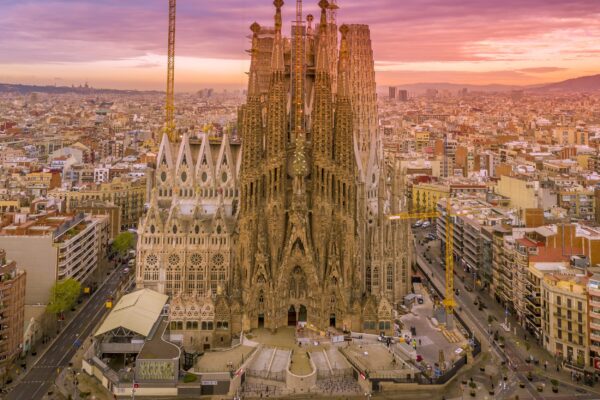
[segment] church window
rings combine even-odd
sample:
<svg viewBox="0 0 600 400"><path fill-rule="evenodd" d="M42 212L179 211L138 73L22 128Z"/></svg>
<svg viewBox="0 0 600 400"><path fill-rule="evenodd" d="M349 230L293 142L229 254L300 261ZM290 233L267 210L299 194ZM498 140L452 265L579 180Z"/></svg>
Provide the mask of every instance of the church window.
<svg viewBox="0 0 600 400"><path fill-rule="evenodd" d="M367 292L371 292L372 281L371 276L371 268L369 267L366 268L365 276L365 280L366 288Z"/></svg>
<svg viewBox="0 0 600 400"><path fill-rule="evenodd" d="M375 267L373 270L373 283L372 281L373 286L379 286L379 271L378 267Z"/></svg>
<svg viewBox="0 0 600 400"><path fill-rule="evenodd" d="M196 282L196 292L200 295L204 295L205 290L204 281L200 280L203 278L200 276L198 276L198 280Z"/></svg>
<svg viewBox="0 0 600 400"><path fill-rule="evenodd" d="M218 272L216 267L212 267L210 273L210 284L211 290L213 294L216 294L218 282Z"/></svg>
<svg viewBox="0 0 600 400"><path fill-rule="evenodd" d="M221 178L223 183L226 183L228 179L228 174L225 172L223 172Z"/></svg>
<svg viewBox="0 0 600 400"><path fill-rule="evenodd" d="M199 234L200 229L198 225L196 225L194 229L195 234Z"/></svg>
<svg viewBox="0 0 600 400"><path fill-rule="evenodd" d="M224 260L224 259L223 255L219 253L220 254L217 254L213 255L212 260L213 264L219 266L223 264Z"/></svg>
<svg viewBox="0 0 600 400"><path fill-rule="evenodd" d="M216 229L217 234L221 234L222 233L222 229L220 225L218 225Z"/></svg>
<svg viewBox="0 0 600 400"><path fill-rule="evenodd" d="M177 234L177 226L175 225L174 224L172 230L173 234Z"/></svg>
<svg viewBox="0 0 600 400"><path fill-rule="evenodd" d="M151 225L150 229L150 233L153 234L155 233L155 229L156 230L154 225Z"/></svg>
<svg viewBox="0 0 600 400"><path fill-rule="evenodd" d="M184 170L181 174L181 180L182 182L186 182L187 178L187 174Z"/></svg>
<svg viewBox="0 0 600 400"><path fill-rule="evenodd" d="M202 172L201 177L202 182L206 182L208 180L208 176L206 172Z"/></svg>
<svg viewBox="0 0 600 400"><path fill-rule="evenodd" d="M166 182L167 178L167 175L165 171L162 171L160 177L161 175L161 180L162 182Z"/></svg>
<svg viewBox="0 0 600 400"><path fill-rule="evenodd" d="M201 264L202 258L200 254L196 253L194 255L193 253L190 259L192 265L197 266Z"/></svg>
<svg viewBox="0 0 600 400"><path fill-rule="evenodd" d="M386 289L388 290L392 290L393 288L393 269L391 264L387 266L386 275Z"/></svg>
<svg viewBox="0 0 600 400"><path fill-rule="evenodd" d="M146 263L151 266L156 265L156 264L158 260L156 255L152 254L150 255L148 255L146 259Z"/></svg>
<svg viewBox="0 0 600 400"><path fill-rule="evenodd" d="M175 254L171 254L169 257L169 263L171 266L175 266L176 265L180 262L180 258L179 255Z"/></svg>

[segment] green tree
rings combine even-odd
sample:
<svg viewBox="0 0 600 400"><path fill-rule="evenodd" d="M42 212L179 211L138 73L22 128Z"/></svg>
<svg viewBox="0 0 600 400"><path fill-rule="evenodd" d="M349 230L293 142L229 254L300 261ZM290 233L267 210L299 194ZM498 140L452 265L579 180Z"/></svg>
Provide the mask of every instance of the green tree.
<svg viewBox="0 0 600 400"><path fill-rule="evenodd" d="M126 255L128 251L134 248L135 244L135 236L132 232L126 231L119 234L114 240L112 244L113 249L118 255L122 256Z"/></svg>
<svg viewBox="0 0 600 400"><path fill-rule="evenodd" d="M81 291L81 284L73 278L70 278L63 281L59 281L51 288L50 301L47 307L48 312L56 314L60 314L69 309L76 303Z"/></svg>

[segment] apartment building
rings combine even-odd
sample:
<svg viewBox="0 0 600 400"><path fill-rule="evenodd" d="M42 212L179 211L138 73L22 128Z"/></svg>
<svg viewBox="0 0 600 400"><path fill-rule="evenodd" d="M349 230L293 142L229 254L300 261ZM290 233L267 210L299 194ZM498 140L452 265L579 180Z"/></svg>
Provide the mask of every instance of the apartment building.
<svg viewBox="0 0 600 400"><path fill-rule="evenodd" d="M600 274L594 274L589 278L587 287L588 295L588 329L589 335L590 357L589 364L596 369L600 369Z"/></svg>
<svg viewBox="0 0 600 400"><path fill-rule="evenodd" d="M570 364L582 368L588 365L588 356L590 347L588 325L588 297L587 290L589 278L582 275L554 273L544 276L541 287L541 294L543 309L542 327L543 337L543 344L547 351Z"/></svg>
<svg viewBox="0 0 600 400"><path fill-rule="evenodd" d="M439 183L433 183L423 182L412 185L412 205L414 210L425 211L432 211L436 210L438 201L444 198L449 196L454 197L461 195L479 194L487 194L488 188L485 184L481 184L462 179L457 180L449 180Z"/></svg>
<svg viewBox="0 0 600 400"><path fill-rule="evenodd" d="M542 337L542 326L541 322L542 316L542 305L541 288L543 279L546 274L566 272L569 268L569 263L566 259L566 257L562 257L556 249L540 247L537 255L530 255L529 260L529 264L525 287L525 306L523 322L523 326L527 330L541 343Z"/></svg>
<svg viewBox="0 0 600 400"><path fill-rule="evenodd" d="M492 237L492 281L490 287L490 293L492 293L497 301L503 304L507 304L509 300L512 301L512 271L506 266L507 260L507 255L504 250L505 246L505 236L510 236L513 227L500 225L493 228Z"/></svg>
<svg viewBox="0 0 600 400"><path fill-rule="evenodd" d="M496 188L496 193L506 197L510 198L510 205L523 213L525 209L540 208L540 201L538 195L540 189L540 185L538 181L523 177L514 177L503 175L502 174Z"/></svg>
<svg viewBox="0 0 600 400"><path fill-rule="evenodd" d="M37 215L15 214L11 222L0 230L0 248L4 248L28 274L26 297L26 305L48 304L50 289L56 281L73 278L83 283L90 282L98 266L108 249L109 227L107 216L94 216L83 214L61 214L55 211Z"/></svg>
<svg viewBox="0 0 600 400"><path fill-rule="evenodd" d="M510 226L514 219L507 211L497 208L476 196L463 196L451 198L451 216L453 224L453 250L457 266L465 270L477 285L489 289L492 283L493 245L493 232L495 227ZM442 240L442 247L445 248L446 226L446 201L442 200L437 203L437 208L439 215L436 221L437 236Z"/></svg>
<svg viewBox="0 0 600 400"><path fill-rule="evenodd" d="M132 180L124 178L115 178L111 181L96 185L92 184L87 186L82 187L77 190L71 190L57 189L49 192L48 197L64 200L65 204L65 211L68 213L72 212L79 207L85 205L89 200L100 201L120 207L120 225L119 229L122 231L129 229L136 228L139 220L144 211L144 205L146 201L146 179L138 179Z"/></svg>
<svg viewBox="0 0 600 400"><path fill-rule="evenodd" d="M0 249L0 376L4 375L11 363L21 352L23 340L26 273L22 270L17 268L16 262L8 259L5 249Z"/></svg>

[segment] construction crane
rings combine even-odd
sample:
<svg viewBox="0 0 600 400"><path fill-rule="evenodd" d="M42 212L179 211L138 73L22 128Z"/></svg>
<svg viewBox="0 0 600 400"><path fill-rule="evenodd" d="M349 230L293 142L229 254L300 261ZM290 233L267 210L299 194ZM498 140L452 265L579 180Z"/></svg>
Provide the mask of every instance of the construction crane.
<svg viewBox="0 0 600 400"><path fill-rule="evenodd" d="M174 79L175 47L176 6L176 0L169 0L169 12L168 49L168 57L167 80L166 94L165 117L165 133L172 142L177 140L175 128L174 109Z"/></svg>
<svg viewBox="0 0 600 400"><path fill-rule="evenodd" d="M453 228L451 208L451 198L447 196L446 201L445 219L446 223L445 236L445 261L446 265L445 276L445 294L442 302L446 311L446 322L447 326L451 325L451 315L453 314L456 303L454 297L454 275L453 240ZM437 211L427 211L425 212L404 212L389 216L389 220L404 220L427 219L436 218L443 215Z"/></svg>

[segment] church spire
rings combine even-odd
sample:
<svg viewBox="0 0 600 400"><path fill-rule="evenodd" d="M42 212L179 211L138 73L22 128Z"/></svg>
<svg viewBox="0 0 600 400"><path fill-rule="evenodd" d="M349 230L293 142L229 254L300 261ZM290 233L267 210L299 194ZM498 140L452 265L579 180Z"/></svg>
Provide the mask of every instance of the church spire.
<svg viewBox="0 0 600 400"><path fill-rule="evenodd" d="M315 159L319 161L330 160L332 156L333 136L333 109L332 100L331 79L329 69L328 44L329 39L328 32L329 30L326 21L326 11L328 4L327 0L323 0L318 4L321 8L321 23L319 26L319 30L316 66L314 107L313 114L313 131L312 135L313 139Z"/></svg>
<svg viewBox="0 0 600 400"><path fill-rule="evenodd" d="M248 92L248 96L258 96L260 91L259 89L258 72L257 74L258 66L258 35L261 29L260 25L254 21L250 28L253 33L252 40L252 47L250 51L251 55L251 61L249 75Z"/></svg>
<svg viewBox="0 0 600 400"><path fill-rule="evenodd" d="M284 4L283 0L275 0L273 3L276 8L276 12L274 17L275 27L275 37L273 46L273 50L271 64L271 68L273 72L284 73L284 64L283 45L282 34L281 36L282 23L281 8Z"/></svg>
<svg viewBox="0 0 600 400"><path fill-rule="evenodd" d="M282 24L281 19L281 8L284 4L283 0L275 0L273 3L276 9L275 18L275 35L272 54L271 65L271 76L269 89L268 102L266 149L266 155L267 159L272 160L280 158L283 151L285 151L286 136L286 101L287 95L286 91L283 41L281 33ZM281 171L276 171L275 174L280 175Z"/></svg>
<svg viewBox="0 0 600 400"><path fill-rule="evenodd" d="M292 120L292 131L294 135L294 141L299 136L304 136L304 75L305 49L302 14L302 0L296 0L296 20L294 26L293 46L291 71L292 89L292 109L293 113Z"/></svg>
<svg viewBox="0 0 600 400"><path fill-rule="evenodd" d="M349 52L347 40L347 36L349 29L347 25L341 25L340 30L342 37L340 47L340 53L338 63L338 96L341 97L349 98L349 87L348 83L349 65Z"/></svg>
<svg viewBox="0 0 600 400"><path fill-rule="evenodd" d="M338 65L338 86L335 121L336 139L334 152L334 156L337 162L344 168L348 170L352 169L353 163L353 136L352 110L349 91L349 55L347 39L347 34L349 30L348 25L341 25L340 30L342 35Z"/></svg>
<svg viewBox="0 0 600 400"><path fill-rule="evenodd" d="M317 72L329 71L328 45L328 28L326 20L326 10L328 6L327 0L322 0L318 3L321 8L321 16L319 28L318 50L317 54L316 67Z"/></svg>

